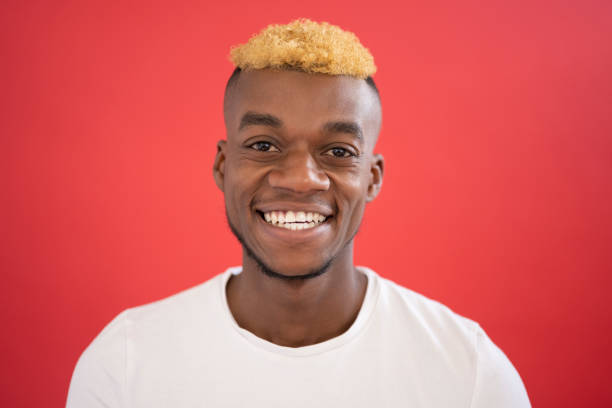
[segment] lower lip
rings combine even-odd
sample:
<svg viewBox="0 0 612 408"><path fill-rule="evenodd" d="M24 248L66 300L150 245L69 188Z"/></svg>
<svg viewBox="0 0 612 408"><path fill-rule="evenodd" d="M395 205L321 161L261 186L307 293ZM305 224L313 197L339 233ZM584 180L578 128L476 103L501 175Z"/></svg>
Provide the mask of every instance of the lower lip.
<svg viewBox="0 0 612 408"><path fill-rule="evenodd" d="M322 223L310 228L299 230L293 230L273 225L266 222L257 212L254 216L261 222L265 228L263 229L265 233L274 237L282 240L295 242L296 241L307 241L315 239L330 231L331 228L329 219Z"/></svg>

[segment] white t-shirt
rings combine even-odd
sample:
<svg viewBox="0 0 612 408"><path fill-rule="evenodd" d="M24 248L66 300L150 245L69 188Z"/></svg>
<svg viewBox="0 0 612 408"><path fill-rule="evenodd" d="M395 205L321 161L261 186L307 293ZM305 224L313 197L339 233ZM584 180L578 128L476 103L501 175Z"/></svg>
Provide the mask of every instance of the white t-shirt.
<svg viewBox="0 0 612 408"><path fill-rule="evenodd" d="M518 374L503 352L491 341L477 323L456 314L443 305L380 277L369 268L358 268L369 278L366 294L358 316L350 328L339 336L318 344L296 348L277 346L239 327L233 318L227 303L225 288L231 274L241 273L240 267L235 267L197 286L162 300L123 311L102 331L81 355L72 377L67 404L67 408L119 408L245 407L288 408L336 407L516 408L531 407L526 392Z"/></svg>

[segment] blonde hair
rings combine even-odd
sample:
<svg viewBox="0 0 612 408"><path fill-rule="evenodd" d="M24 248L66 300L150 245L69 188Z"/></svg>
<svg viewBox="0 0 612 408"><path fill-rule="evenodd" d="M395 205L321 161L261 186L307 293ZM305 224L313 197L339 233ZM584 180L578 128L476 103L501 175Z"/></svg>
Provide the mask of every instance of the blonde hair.
<svg viewBox="0 0 612 408"><path fill-rule="evenodd" d="M376 68L373 57L367 48L362 45L356 35L326 22L319 23L306 19L299 19L284 25L270 25L257 34L251 37L247 43L232 47L230 54L230 59L236 67L242 70L259 69L288 69L301 71L309 73L319 73L331 75L346 75L363 79L370 77L376 72Z"/></svg>

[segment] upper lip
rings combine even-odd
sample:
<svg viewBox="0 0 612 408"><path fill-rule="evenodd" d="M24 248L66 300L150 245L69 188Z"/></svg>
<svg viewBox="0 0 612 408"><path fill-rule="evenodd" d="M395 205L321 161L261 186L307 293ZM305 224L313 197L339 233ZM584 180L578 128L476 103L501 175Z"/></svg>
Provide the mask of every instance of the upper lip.
<svg viewBox="0 0 612 408"><path fill-rule="evenodd" d="M293 202L285 202L277 201L275 202L260 203L254 207L256 211L259 211L264 213L274 211L291 211L295 212L302 211L307 213L309 212L322 214L326 217L330 216L334 213L329 206L319 205L320 204L304 203L304 204Z"/></svg>

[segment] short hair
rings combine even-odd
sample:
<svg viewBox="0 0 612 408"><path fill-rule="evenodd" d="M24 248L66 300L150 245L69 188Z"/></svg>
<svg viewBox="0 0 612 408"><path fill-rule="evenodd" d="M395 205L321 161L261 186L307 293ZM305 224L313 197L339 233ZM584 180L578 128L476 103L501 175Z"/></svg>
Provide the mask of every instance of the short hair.
<svg viewBox="0 0 612 408"><path fill-rule="evenodd" d="M259 69L285 69L301 71L308 73L319 73L331 75L345 75L363 79L370 77L376 72L376 68L373 57L367 48L362 45L356 35L326 22L319 23L306 19L298 19L284 25L269 25L260 32L249 39L247 43L233 47L230 52L230 59L236 67L242 70Z"/></svg>
<svg viewBox="0 0 612 408"><path fill-rule="evenodd" d="M228 91L237 80L241 72L256 69L266 69L289 70L311 73L318 73L330 75L344 75L362 79L374 90L379 101L380 95L372 76L377 71L372 54L360 42L356 35L326 22L319 23L306 19L298 19L284 25L269 25L257 34L251 37L247 43L232 47L230 54L230 59L235 66L226 86L226 97Z"/></svg>

